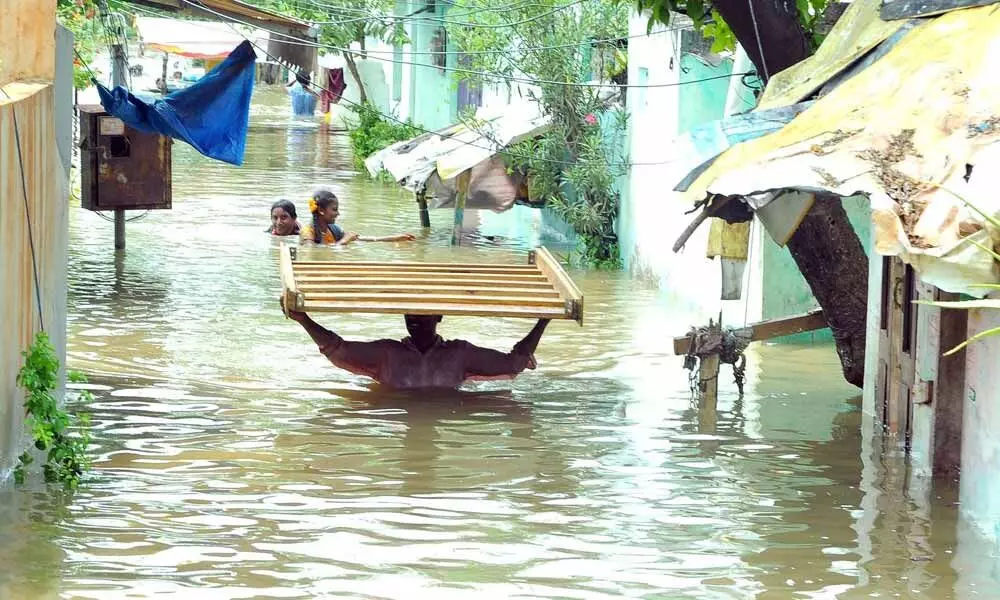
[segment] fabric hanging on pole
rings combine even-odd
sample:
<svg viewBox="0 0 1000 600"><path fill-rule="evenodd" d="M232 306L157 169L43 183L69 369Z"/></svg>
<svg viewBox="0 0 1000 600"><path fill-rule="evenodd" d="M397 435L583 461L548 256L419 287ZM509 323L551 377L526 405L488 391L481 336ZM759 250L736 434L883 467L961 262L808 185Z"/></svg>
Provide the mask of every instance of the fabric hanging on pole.
<svg viewBox="0 0 1000 600"><path fill-rule="evenodd" d="M328 113L332 104L337 104L341 99L343 94L347 87L343 68L335 68L327 71L327 81L325 87L320 94L321 106L322 113Z"/></svg>
<svg viewBox="0 0 1000 600"><path fill-rule="evenodd" d="M150 104L136 97L123 87L118 86L111 90L98 83L97 87L103 106L108 113L120 119L129 126L142 131L157 133L187 142L205 156L235 165L243 163L249 119L250 103L254 85L256 53L249 41L244 41L220 64L191 86L172 93Z"/></svg>

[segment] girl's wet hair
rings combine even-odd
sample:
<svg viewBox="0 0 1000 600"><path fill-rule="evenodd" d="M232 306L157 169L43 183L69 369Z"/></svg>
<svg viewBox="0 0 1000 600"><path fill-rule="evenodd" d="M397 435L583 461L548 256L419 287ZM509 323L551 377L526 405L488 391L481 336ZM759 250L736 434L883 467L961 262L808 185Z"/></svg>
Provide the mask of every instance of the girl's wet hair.
<svg viewBox="0 0 1000 600"><path fill-rule="evenodd" d="M282 199L275 202L271 205L270 213L273 214L273 212L276 208L280 208L284 210L292 219L297 219L296 209L294 203L286 199Z"/></svg>
<svg viewBox="0 0 1000 600"><path fill-rule="evenodd" d="M326 208L335 203L339 205L339 201L336 195L331 191L325 188L321 188L314 191L312 195L313 200L317 209L312 215L314 239L312 240L316 243L320 243L323 233L320 229L318 211Z"/></svg>
<svg viewBox="0 0 1000 600"><path fill-rule="evenodd" d="M320 209L326 208L326 207L335 202L339 203L338 197L331 191L325 188L319 188L313 192L312 197Z"/></svg>

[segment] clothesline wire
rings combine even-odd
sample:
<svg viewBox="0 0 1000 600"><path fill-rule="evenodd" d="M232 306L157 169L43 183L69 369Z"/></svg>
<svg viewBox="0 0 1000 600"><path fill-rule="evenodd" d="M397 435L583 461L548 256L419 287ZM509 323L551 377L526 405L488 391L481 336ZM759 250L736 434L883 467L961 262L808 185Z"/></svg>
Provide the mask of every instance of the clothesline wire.
<svg viewBox="0 0 1000 600"><path fill-rule="evenodd" d="M585 40L582 43L593 45L614 43L619 41L651 37L655 35L676 31L691 30L691 25L660 29L647 33L609 38ZM568 43L548 46L528 46L517 49L522 52L538 52L549 50L572 48L579 48L581 43ZM510 50L483 50L479 51L461 51L462 55L470 55L510 54ZM409 55L446 55L453 52L445 51L402 51ZM161 14L134 4L131 9L159 18L174 18L172 17L165 17ZM366 49L362 54L395 54L396 50ZM299 42L309 42L298 38L291 38ZM270 30L264 29L270 33L277 33ZM286 42L281 42L294 45L294 42ZM253 28L259 28L255 24ZM131 13L136 16L140 15Z"/></svg>
<svg viewBox="0 0 1000 600"><path fill-rule="evenodd" d="M596 89L616 87L620 89L625 88L639 88L643 89L676 87L741 76L750 75L752 71L707 77L696 80L656 84L618 84L563 82L551 80L537 79L510 76L501 74L451 67L439 67L435 65L372 57L373 59L394 64L402 64L446 70L459 73L464 73L503 80L507 82L515 82L533 85L554 85L572 88L585 88ZM293 41L282 43L335 50L339 52L357 55L365 53L358 51L302 40L289 35L278 32L267 30L271 33ZM194 0L180 0L182 2L214 14L223 20L237 23L247 26L253 26L246 22L230 18L223 14L197 4ZM245 39L251 39L230 24L231 28L239 35ZM277 58L262 50L272 58ZM252 42L255 47L259 47L256 43Z"/></svg>
<svg viewBox="0 0 1000 600"><path fill-rule="evenodd" d="M418 21L433 22L462 27L484 29L503 29L533 22L545 17L586 2L588 0L577 0L553 8L547 12L515 22L492 24L469 22L430 16L424 16L418 13L413 13L408 15L384 14L379 14L351 7L344 7L325 4L313 1L304 2L304 4L317 7L321 10L347 12L366 16L330 21L320 21L309 19L312 24L340 25L358 22L373 21L385 22L392 21ZM485 10L471 10L467 12L450 15L452 17L465 17L486 12ZM521 9L527 4L520 6L513 6L495 10L491 12L503 13ZM256 8L261 8L278 15L290 18L296 18L271 8L266 8L255 4Z"/></svg>
<svg viewBox="0 0 1000 600"><path fill-rule="evenodd" d="M583 3L588 0L576 0L567 4L558 6L546 12L514 22L491 24L461 21L450 19L412 15L398 15L365 13L367 16L331 21L321 21L309 19L312 24L319 25L340 25L365 21L385 21L420 20L476 29L501 29L515 27L533 22ZM463 17L475 14L481 11L469 11L469 12L453 15L453 17ZM291 16L274 10L268 9L276 14L286 17ZM333 10L344 10L339 7L327 7ZM508 8L509 12L517 8Z"/></svg>
<svg viewBox="0 0 1000 600"><path fill-rule="evenodd" d="M215 14L226 23L237 35L241 37L262 53L277 62L285 63L280 58L272 54L234 26L232 22L248 25L240 20L230 18L209 9L199 6L204 9ZM438 132L414 125L389 114L384 113L375 109L369 105L369 109L375 111L380 117L398 124L409 126L424 134L438 135ZM608 167L628 168L638 166L658 166L676 163L677 160L662 161L608 163ZM682 85L738 76L745 76L752 73L736 73L724 76L717 76L694 81L680 82L671 85ZM504 148L492 148L461 140L454 140L464 145L496 153L504 152ZM536 158L538 161L565 166L571 166L575 164L571 162ZM321 92L333 93L325 87L310 81L309 86ZM365 107L360 103L354 102L345 98L340 99L355 107L360 108ZM300 74L298 68L292 65L286 65L293 73ZM190 0L180 0L185 3L197 6ZM87 65L88 71L92 72Z"/></svg>

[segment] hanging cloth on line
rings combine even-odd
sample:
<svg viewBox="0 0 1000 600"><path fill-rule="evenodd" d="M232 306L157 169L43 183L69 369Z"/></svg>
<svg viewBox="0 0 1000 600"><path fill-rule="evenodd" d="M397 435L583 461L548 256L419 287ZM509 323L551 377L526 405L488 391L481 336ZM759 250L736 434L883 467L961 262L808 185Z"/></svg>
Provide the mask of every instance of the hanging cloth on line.
<svg viewBox="0 0 1000 600"><path fill-rule="evenodd" d="M129 126L142 131L157 133L187 142L205 156L235 165L241 165L243 161L248 127L250 102L254 84L256 55L250 41L244 41L221 63L191 86L174 92L150 104L136 97L123 87L118 86L112 91L98 83L97 87L103 106L108 113L120 119Z"/></svg>
<svg viewBox="0 0 1000 600"><path fill-rule="evenodd" d="M335 68L327 71L327 84L320 93L321 105L321 111L325 114L330 112L331 105L339 103L347 86L345 81L343 68Z"/></svg>

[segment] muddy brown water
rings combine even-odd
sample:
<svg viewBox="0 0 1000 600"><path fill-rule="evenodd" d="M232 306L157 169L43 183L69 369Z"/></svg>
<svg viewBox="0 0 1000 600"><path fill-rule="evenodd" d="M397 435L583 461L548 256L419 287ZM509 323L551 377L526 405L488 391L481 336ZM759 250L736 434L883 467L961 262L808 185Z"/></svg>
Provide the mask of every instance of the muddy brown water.
<svg viewBox="0 0 1000 600"><path fill-rule="evenodd" d="M371 235L418 230L413 199L395 186L371 181L354 171L345 137L288 120L283 97L266 91L256 96L246 165L240 169L206 161L182 143L175 145L174 208L128 223L128 251L117 259L111 250L112 224L74 206L70 234L70 365L90 374L97 400L84 408L93 419L95 469L75 495L57 494L36 485L0 491L0 598L476 598L1000 598L993 570L958 521L953 491L938 488L921 497L897 491L906 465L894 454L866 460L878 440L863 439L858 391L843 383L830 346L759 346L751 349L747 395L741 399L725 373L716 419L699 418L679 359L670 355L670 338L691 323L658 292L622 273L573 271L587 298L586 327L560 322L551 325L538 350L539 369L510 384L483 384L449 394L392 394L328 365L303 333L277 311L276 244L265 233L268 206L278 196L294 199L302 211L311 186L329 184L342 196L342 221ZM462 248L449 247L451 214L434 212L432 232L413 244L363 244L345 250L352 257L519 262L544 227L528 212L498 238L472 237ZM443 334L499 348L511 347L531 326L524 321L459 318L444 321ZM351 339L403 336L402 319L384 316L327 316L320 320Z"/></svg>

